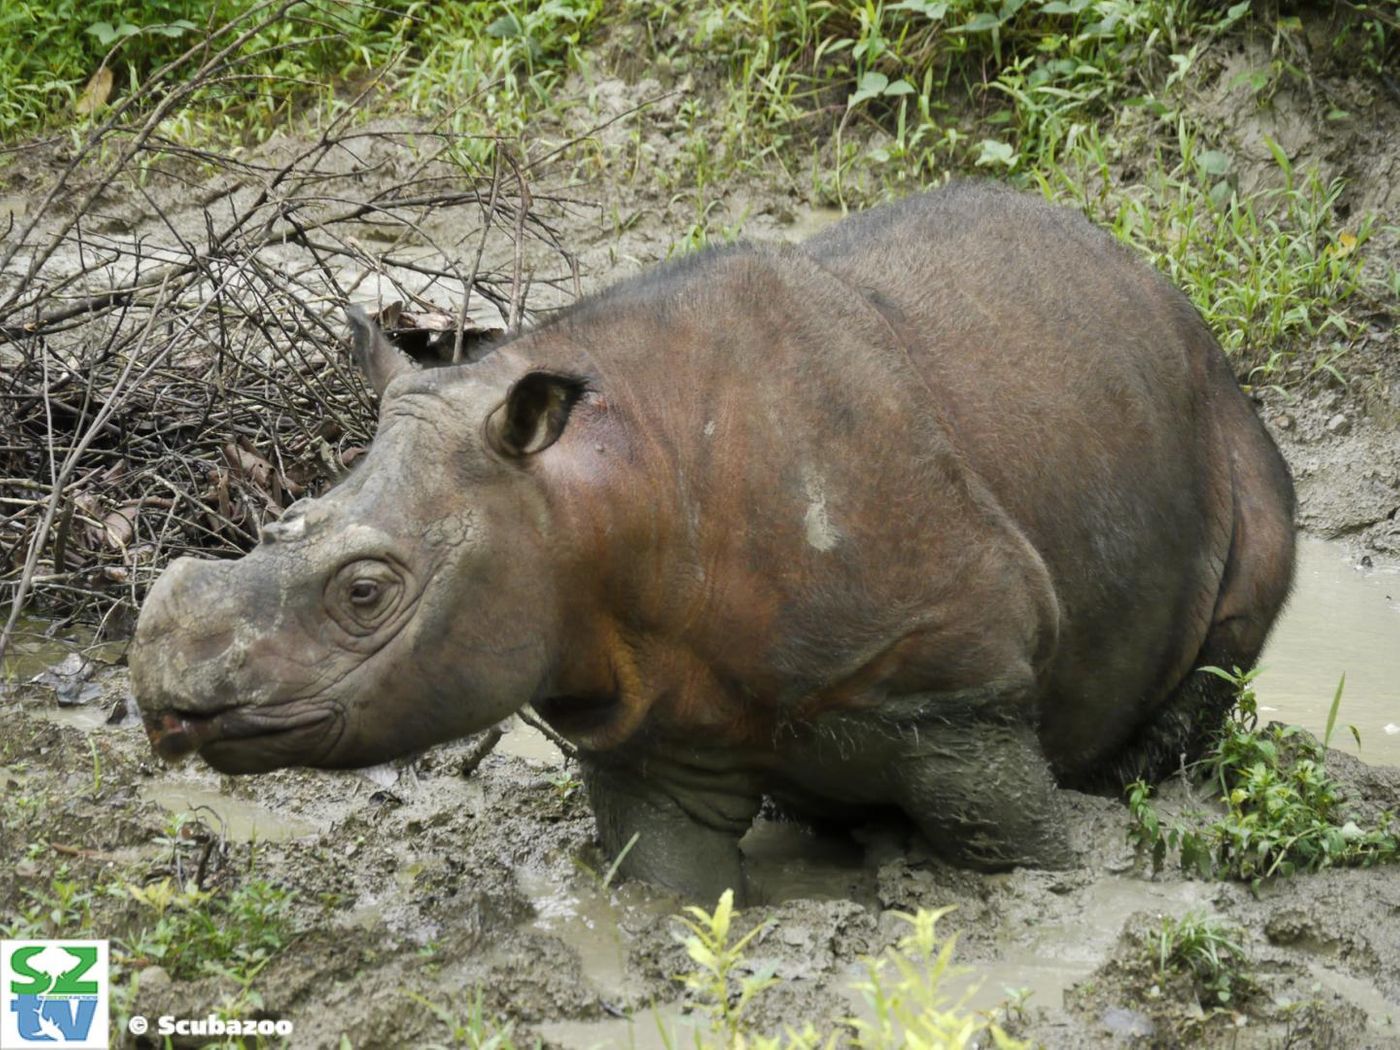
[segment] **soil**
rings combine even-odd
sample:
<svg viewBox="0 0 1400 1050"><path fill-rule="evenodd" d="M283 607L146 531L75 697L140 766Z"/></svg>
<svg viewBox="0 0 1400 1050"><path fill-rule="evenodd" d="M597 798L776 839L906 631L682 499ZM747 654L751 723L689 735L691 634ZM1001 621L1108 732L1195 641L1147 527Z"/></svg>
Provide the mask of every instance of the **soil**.
<svg viewBox="0 0 1400 1050"><path fill-rule="evenodd" d="M7 727L0 768L7 804L0 849L16 862L15 877L0 884L0 913L14 915L61 877L94 888L151 882L174 874L177 854L188 878L207 844L203 885L216 890L253 875L295 889L294 939L256 978L261 1006L244 1014L293 1020L295 1047L414 1046L451 1041L438 1012L465 1020L478 994L488 1018L513 1021L517 1046L663 1046L657 1026L686 1041L691 1020L675 976L689 969L675 918L684 901L637 883L605 887L590 812L563 756L533 730L518 723L468 777L459 772L475 740L439 747L412 762L347 773L284 771L253 779L221 777L199 766L159 767L128 708L121 668L97 672L99 694L80 707L62 708L42 685L13 691L0 709ZM752 969L770 971L782 982L758 998L750 1015L758 1029L831 1022L866 1011L853 987L864 975L862 960L893 944L905 929L896 913L956 905L940 928L958 936L957 960L971 971L948 985L972 1009L997 1011L1010 1031L1046 1047L1219 1045L1376 1047L1400 1044L1400 879L1394 867L1336 871L1251 886L1187 879L1170 866L1156 876L1126 841L1126 810L1117 800L1065 792L1079 864L1073 871L976 874L943 865L904 825L871 825L846 836L762 820L745 842L760 901L740 917L739 928L764 927L747 952ZM1251 985L1226 1007L1207 1001L1183 978L1159 975L1153 963L1161 918L1192 913L1241 928ZM238 999L237 983L218 976L176 981L148 958L128 1010L144 1016L200 1017ZM1327 763L1362 817L1400 808L1400 768L1367 766L1335 750ZM116 936L140 926L130 901L104 893L91 903L95 933ZM1200 809L1204 791L1177 779L1163 788L1158 810L1170 821ZM184 811L199 817L170 845L171 813Z"/></svg>
<svg viewBox="0 0 1400 1050"><path fill-rule="evenodd" d="M223 778L202 767L166 768L152 756L132 711L119 647L102 651L85 689L32 677L83 644L81 637L30 646L0 697L0 861L14 876L0 880L0 917L9 922L63 877L90 888L144 882L187 870L202 854L204 885L225 888L253 875L295 889L294 938L257 976L258 1015L292 1020L295 1047L390 1047L452 1042L449 1019L465 1022L478 995L487 1016L512 1023L517 1044L566 1047L663 1045L660 1029L685 1042L692 1019L676 975L690 968L673 918L684 902L645 885L606 885L589 809L562 753L518 722L469 776L459 772L476 741L455 741L408 762L354 773L285 771L252 779ZM898 911L957 905L940 927L958 933L958 960L974 972L957 980L973 1009L996 1010L1009 1031L1045 1046L1400 1047L1400 870L1335 870L1254 887L1189 879L1171 868L1155 875L1126 842L1127 812L1119 800L1065 792L1080 865L1069 871L978 875L944 866L902 825L872 825L847 836L765 821L745 841L761 899L738 924L764 926L748 954L781 981L751 1008L757 1029L837 1021L861 1010L862 963L902 934ZM1369 332L1344 363L1346 384L1320 377L1291 391L1257 390L1260 409L1294 469L1301 527L1379 563L1400 555L1400 364L1392 303L1376 302ZM1255 61L1244 46L1201 76L1196 106L1240 159L1241 186L1272 177L1265 135L1285 146L1298 169L1312 162L1349 180L1346 207L1393 223L1400 197L1400 102L1378 84L1334 70L1282 82L1266 107L1237 98L1230 69ZM668 254L682 239L695 211L647 178L609 180L566 158L544 208L577 259L584 290L635 272ZM590 84L588 105L552 132L560 136L619 117L597 135L604 148L636 139L651 171L662 170L680 147L676 85L619 76ZM1241 928L1252 983L1226 1006L1208 1003L1187 980L1160 975L1151 963L1161 915L1215 916ZM779 176L724 186L709 217L756 239L800 239L836 216L826 201L812 200ZM199 1017L240 992L227 977L175 980L154 962L140 971L130 1013ZM1327 767L1363 809L1400 811L1400 772L1330 751ZM91 901L96 936L119 936L141 918L118 892ZM1368 249L1372 271L1393 270L1400 253L1395 227L1381 229ZM1164 787L1160 810L1169 818L1200 807L1185 780ZM113 201L124 227L140 229L140 200ZM173 846L166 836L175 811L197 815ZM1348 109L1350 122L1325 122L1324 107ZM641 120L623 114L660 94ZM534 305L546 306L566 293L544 290ZM8 201L33 195L16 184Z"/></svg>

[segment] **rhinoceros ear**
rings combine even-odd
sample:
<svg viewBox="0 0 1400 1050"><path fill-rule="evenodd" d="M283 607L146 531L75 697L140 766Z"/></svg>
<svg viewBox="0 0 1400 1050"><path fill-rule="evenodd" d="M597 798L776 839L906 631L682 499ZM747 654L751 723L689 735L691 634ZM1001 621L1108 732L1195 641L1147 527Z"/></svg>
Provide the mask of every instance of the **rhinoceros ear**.
<svg viewBox="0 0 1400 1050"><path fill-rule="evenodd" d="M490 416L487 423L487 437L497 450L506 456L519 457L540 452L554 443L565 430L572 407L584 389L582 381L574 377L538 371L528 373L514 383L504 402Z"/></svg>
<svg viewBox="0 0 1400 1050"><path fill-rule="evenodd" d="M380 397L395 376L421 368L414 360L391 344L376 323L359 307L352 304L345 307L352 330L352 354L365 379Z"/></svg>

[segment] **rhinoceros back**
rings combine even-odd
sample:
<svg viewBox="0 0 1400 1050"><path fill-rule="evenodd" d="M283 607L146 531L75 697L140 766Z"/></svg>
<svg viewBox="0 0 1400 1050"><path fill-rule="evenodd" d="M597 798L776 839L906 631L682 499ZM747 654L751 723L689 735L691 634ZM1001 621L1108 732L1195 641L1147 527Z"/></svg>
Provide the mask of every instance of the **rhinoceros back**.
<svg viewBox="0 0 1400 1050"><path fill-rule="evenodd" d="M1050 571L1061 610L1060 638L1043 705L1043 737L1052 762L1071 777L1144 725L1202 655L1215 612L1239 514L1231 471L1232 451L1260 462L1269 482L1258 495L1280 519L1291 518L1291 491L1281 459L1253 417L1213 338L1188 300L1156 273L1074 212L992 186L965 184L867 212L806 243L812 256L877 302L899 328L954 447L1023 531ZM1259 616L1267 626L1287 589L1287 569ZM1252 661L1257 651L1209 656Z"/></svg>

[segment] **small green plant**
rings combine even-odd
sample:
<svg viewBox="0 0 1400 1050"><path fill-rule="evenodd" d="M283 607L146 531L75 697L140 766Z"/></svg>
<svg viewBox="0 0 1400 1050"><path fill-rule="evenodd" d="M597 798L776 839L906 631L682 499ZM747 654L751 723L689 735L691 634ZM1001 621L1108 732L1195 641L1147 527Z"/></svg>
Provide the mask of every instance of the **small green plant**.
<svg viewBox="0 0 1400 1050"><path fill-rule="evenodd" d="M730 943L736 915L731 891L724 892L713 913L697 907L685 909L690 918L680 918L688 933L683 942L695 968L679 978L697 999L709 1028L694 1035L697 1050L749 1048L753 1050L830 1050L839 1045L868 1050L901 1050L908 1047L941 1050L994 1046L1004 1050L1017 1050L1027 1045L1011 1038L991 1020L965 1011L966 992L961 1000L951 1001L942 990L943 981L958 972L952 965L956 937L939 937L936 925L952 908L897 914L911 929L893 948L866 963L866 978L853 987L867 1000L871 1017L847 1018L836 1031L822 1033L812 1024L774 1036L753 1032L747 1013L755 998L778 982L769 972L751 970L743 951L767 925L760 924Z"/></svg>
<svg viewBox="0 0 1400 1050"><path fill-rule="evenodd" d="M1327 56L1336 67L1353 74L1358 68L1371 76L1384 77L1393 69L1400 54L1400 15L1392 0L1351 0L1337 9L1344 16L1333 20L1331 27L1334 35L1327 48Z"/></svg>
<svg viewBox="0 0 1400 1050"><path fill-rule="evenodd" d="M984 1045L987 1038L1003 1050L1026 1045L1009 1037L992 1021L965 1011L966 992L962 1000L950 1001L940 987L945 979L957 972L951 965L957 936L942 938L937 933L937 922L952 910L951 906L931 911L922 909L912 915L897 913L911 928L894 949L867 964L867 979L856 986L873 1010L873 1020L852 1019L859 1046L868 1050L896 1050L907 1047L964 1047Z"/></svg>
<svg viewBox="0 0 1400 1050"><path fill-rule="evenodd" d="M1337 866L1366 866L1400 860L1400 827L1391 813L1382 813L1376 826L1365 830L1344 809L1341 787L1325 773L1325 747L1335 728L1344 679L1334 695L1322 746L1298 726L1272 724L1259 730L1253 684L1256 673L1205 667L1199 673L1210 673L1229 681L1238 693L1235 713L1222 728L1215 745L1199 765L1216 790L1224 815L1200 827L1163 823L1151 802L1151 787L1140 781L1128 786L1129 840L1159 870L1170 853L1177 853L1182 869L1200 875L1254 881Z"/></svg>
<svg viewBox="0 0 1400 1050"><path fill-rule="evenodd" d="M449 1041L445 1044L435 1043L425 1045L424 1050L444 1050L448 1047L466 1046L472 1050L514 1050L513 1022L499 1023L487 1016L483 1003L483 995L479 987L468 1004L465 1016L412 991L405 992L410 999L429 1010L438 1021L447 1028ZM350 1040L342 1035L342 1046L348 1046Z"/></svg>
<svg viewBox="0 0 1400 1050"><path fill-rule="evenodd" d="M564 801L572 797L583 787L583 782L566 769L558 772L550 777L550 784L560 801Z"/></svg>
<svg viewBox="0 0 1400 1050"><path fill-rule="evenodd" d="M580 858L574 858L574 865L591 880L600 891L606 891L611 887L624 860L640 839L641 832L634 832L627 842L613 859L606 870L601 874L591 866Z"/></svg>
<svg viewBox="0 0 1400 1050"><path fill-rule="evenodd" d="M51 880L47 889L27 889L23 891L30 903L20 907L16 916L10 923L0 925L0 934L7 938L26 939L60 937L71 937L91 931L93 923L91 911L93 892L78 880L69 877L67 866L61 866Z"/></svg>
<svg viewBox="0 0 1400 1050"><path fill-rule="evenodd" d="M701 1009L710 1017L712 1034L721 1038L724 1046L732 1046L746 1030L745 1012L753 997L776 983L771 973L743 973L744 949L765 927L760 923L731 943L731 926L738 913L733 909L733 890L725 890L712 913L698 906L686 907L685 912L692 917L679 919L689 934L684 941L687 954L697 968L679 977L686 988L699 998Z"/></svg>
<svg viewBox="0 0 1400 1050"><path fill-rule="evenodd" d="M1028 1019L1027 1005L1034 994L1034 989L1028 986L1016 987L1003 987L1006 998L1004 998L1002 1009L1006 1018L1019 1024L1024 1024Z"/></svg>
<svg viewBox="0 0 1400 1050"><path fill-rule="evenodd" d="M160 963L174 978L194 978L211 972L224 973L242 982L251 978L291 940L290 910L293 893L261 879L249 879L224 894L199 889L192 884L181 885L169 878L143 886L127 885L124 889L155 921L124 942L124 963Z"/></svg>
<svg viewBox="0 0 1400 1050"><path fill-rule="evenodd" d="M1186 974L1191 978L1197 995L1203 1000L1221 1006L1229 1005L1252 990L1253 985L1248 975L1248 961L1242 946L1243 932L1214 919L1195 913L1190 913L1180 919L1165 917L1155 937L1155 965L1160 979L1172 973Z"/></svg>

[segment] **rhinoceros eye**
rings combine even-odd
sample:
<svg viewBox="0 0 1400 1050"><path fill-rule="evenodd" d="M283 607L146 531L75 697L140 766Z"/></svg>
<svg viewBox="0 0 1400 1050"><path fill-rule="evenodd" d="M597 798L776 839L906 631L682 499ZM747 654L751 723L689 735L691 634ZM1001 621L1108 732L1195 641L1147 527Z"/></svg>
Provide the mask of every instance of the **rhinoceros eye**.
<svg viewBox="0 0 1400 1050"><path fill-rule="evenodd" d="M404 588L403 577L394 566L378 560L362 559L346 564L336 573L327 589L327 608L331 615L343 628L355 635L365 635L371 633L391 618L400 606Z"/></svg>
<svg viewBox="0 0 1400 1050"><path fill-rule="evenodd" d="M359 606L371 605L378 599L381 592L380 585L375 581L367 579L360 579L351 584L348 595L352 604Z"/></svg>

